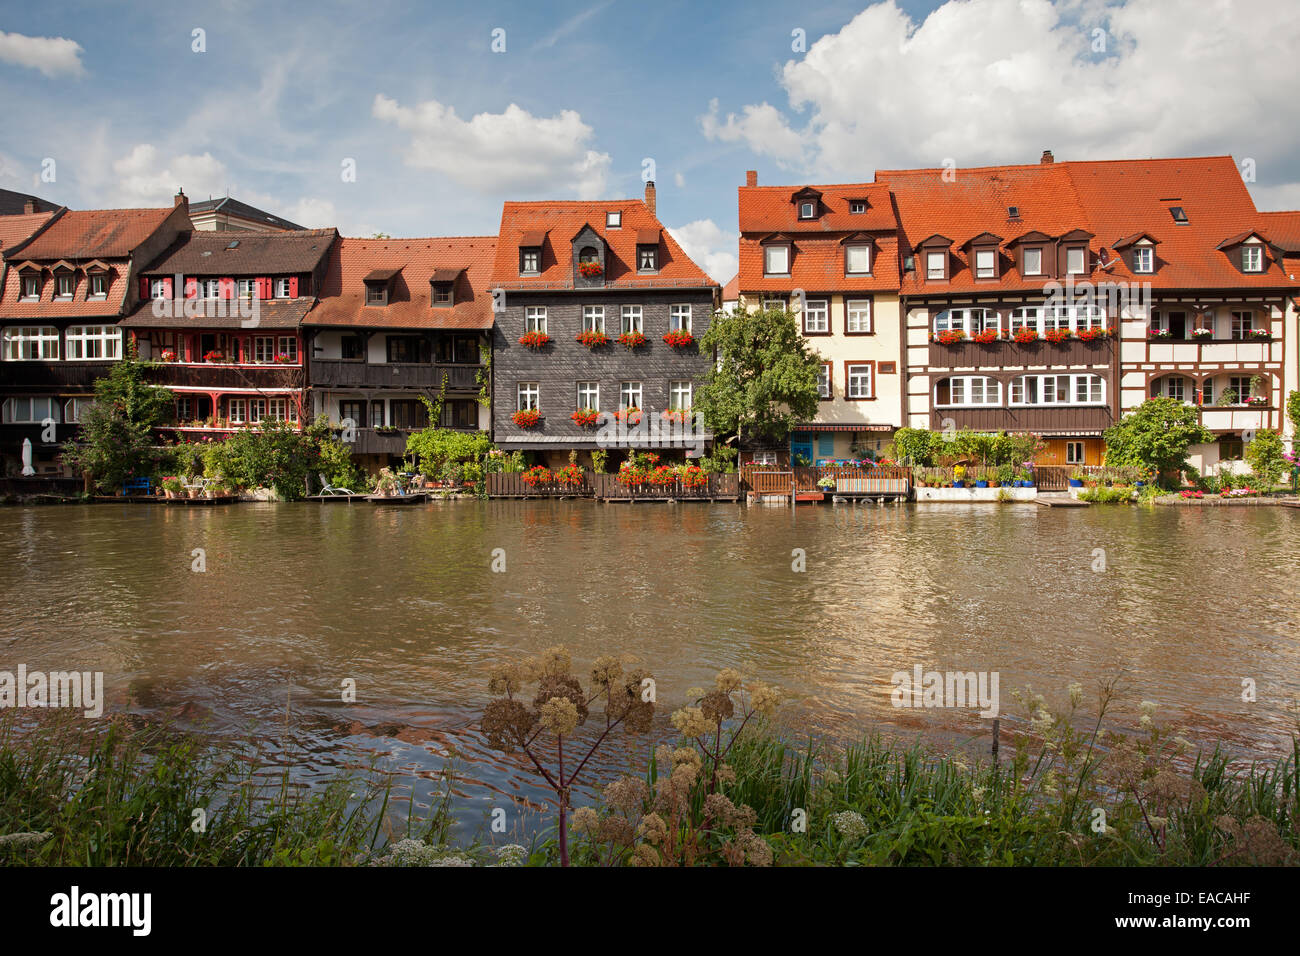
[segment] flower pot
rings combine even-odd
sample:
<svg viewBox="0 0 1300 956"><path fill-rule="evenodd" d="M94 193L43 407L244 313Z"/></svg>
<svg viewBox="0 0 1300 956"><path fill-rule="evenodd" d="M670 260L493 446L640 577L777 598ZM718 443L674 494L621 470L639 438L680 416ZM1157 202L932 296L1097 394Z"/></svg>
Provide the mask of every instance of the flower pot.
<svg viewBox="0 0 1300 956"><path fill-rule="evenodd" d="M985 488L989 487L989 482L985 480L977 480L975 484L975 488Z"/></svg>
<svg viewBox="0 0 1300 956"><path fill-rule="evenodd" d="M951 487L960 488L966 487L964 480L954 480Z"/></svg>
<svg viewBox="0 0 1300 956"><path fill-rule="evenodd" d="M1083 484L1082 480L1070 478L1068 481L1070 487L1083 487Z"/></svg>

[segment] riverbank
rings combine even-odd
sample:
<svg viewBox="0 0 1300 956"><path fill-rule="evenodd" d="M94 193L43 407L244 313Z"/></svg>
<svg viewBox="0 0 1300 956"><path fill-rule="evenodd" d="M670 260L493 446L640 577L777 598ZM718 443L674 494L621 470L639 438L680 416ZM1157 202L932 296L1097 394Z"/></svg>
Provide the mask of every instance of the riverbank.
<svg viewBox="0 0 1300 956"><path fill-rule="evenodd" d="M1187 744L1153 723L1111 737L1072 709L1049 721L1040 710L1038 734L1009 742L1000 762L870 736L842 747L812 740L793 745L774 727L741 738L729 755L725 783L711 789L708 770L682 740L669 747L638 776L605 781L603 801L576 800L569 839L572 865L655 865L744 863L762 865L974 865L1161 866L1295 863L1300 857L1298 742L1289 757L1234 770L1219 752L1190 753ZM278 766L252 742L208 749L197 738L118 720L99 726L54 715L22 727L9 719L0 725L0 865L185 866L556 865L559 854L553 826L505 841L484 831L460 842L449 839L455 780L447 778L441 797L416 816L395 814L394 776L378 768L337 772L307 792L289 785ZM669 778L685 787L698 809L675 820L662 809Z"/></svg>

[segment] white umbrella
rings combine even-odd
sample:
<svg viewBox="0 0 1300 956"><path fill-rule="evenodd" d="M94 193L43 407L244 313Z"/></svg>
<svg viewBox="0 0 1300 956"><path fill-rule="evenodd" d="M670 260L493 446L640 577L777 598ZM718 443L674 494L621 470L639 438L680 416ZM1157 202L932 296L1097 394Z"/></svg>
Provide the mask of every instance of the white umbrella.
<svg viewBox="0 0 1300 956"><path fill-rule="evenodd" d="M22 463L23 465L21 474L25 477L35 475L35 470L32 465L32 444L30 438L24 438L22 449Z"/></svg>

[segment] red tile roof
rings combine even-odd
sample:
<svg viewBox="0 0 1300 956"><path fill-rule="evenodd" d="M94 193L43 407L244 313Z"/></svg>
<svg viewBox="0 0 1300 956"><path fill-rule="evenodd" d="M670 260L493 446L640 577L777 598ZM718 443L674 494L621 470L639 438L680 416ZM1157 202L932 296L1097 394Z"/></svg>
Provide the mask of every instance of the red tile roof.
<svg viewBox="0 0 1300 956"><path fill-rule="evenodd" d="M566 201L510 202L504 203L492 279L493 285L511 288L573 289L574 285L571 241L588 224L607 244L605 288L717 287L717 283L685 255L678 243L640 199L605 201ZM660 230L658 273L654 275L639 275L636 270L637 240L655 230ZM542 242L541 274L527 277L519 275L519 247ZM606 228L607 212L621 212L620 228Z"/></svg>
<svg viewBox="0 0 1300 956"><path fill-rule="evenodd" d="M1102 249L1114 264L1107 269L1093 268L1090 281L1149 281L1153 288L1275 288L1290 284L1280 266L1269 259L1265 273L1244 275L1219 247L1227 238L1257 229L1266 234L1263 215L1257 212L1231 156L1199 158L1066 162L953 170L955 181L945 181L943 169L878 171L877 179L893 191L904 236L904 254L922 240L937 233L954 240L950 282L925 282L921 263L903 278L903 294L963 292L1007 289L1042 290L1044 278L1019 276L1016 258L1007 251L1010 240L1035 230L1054 238L1077 229L1095 234L1089 241L1094 266ZM1000 279L975 281L962 244L986 230L1004 237ZM1158 241L1156 273L1134 275L1113 251L1116 243L1143 232ZM1188 224L1175 223L1169 209L1179 205L1187 211ZM1009 206L1018 207L1018 220L1009 220Z"/></svg>
<svg viewBox="0 0 1300 956"><path fill-rule="evenodd" d="M0 216L0 253L18 244L29 237L53 216L54 212L39 212L41 213L9 215Z"/></svg>
<svg viewBox="0 0 1300 956"><path fill-rule="evenodd" d="M1300 211L1273 211L1260 213L1260 230L1269 241L1292 256L1300 254Z"/></svg>
<svg viewBox="0 0 1300 956"><path fill-rule="evenodd" d="M477 330L492 328L493 318L490 276L496 251L496 236L404 239L340 239L333 244L317 305L304 317L303 325L384 328L458 329ZM365 306L365 279L372 273L399 270L392 280L388 306ZM453 290L453 306L431 307L431 277L442 270L454 270L458 275Z"/></svg>
<svg viewBox="0 0 1300 956"><path fill-rule="evenodd" d="M739 293L739 273L737 273L723 286L721 297L724 301L737 300Z"/></svg>
<svg viewBox="0 0 1300 956"><path fill-rule="evenodd" d="M896 222L888 188L878 183L861 183L811 186L739 186L739 223L741 234L774 233L838 233L858 231L895 230ZM820 194L819 217L809 220L799 218L796 194L810 189ZM868 204L865 213L850 213L850 202L863 199Z"/></svg>
<svg viewBox="0 0 1300 956"><path fill-rule="evenodd" d="M40 260L114 258L128 258L137 246L155 232L174 211L174 207L158 208L92 210L71 210L65 213L43 233L16 253L23 259Z"/></svg>

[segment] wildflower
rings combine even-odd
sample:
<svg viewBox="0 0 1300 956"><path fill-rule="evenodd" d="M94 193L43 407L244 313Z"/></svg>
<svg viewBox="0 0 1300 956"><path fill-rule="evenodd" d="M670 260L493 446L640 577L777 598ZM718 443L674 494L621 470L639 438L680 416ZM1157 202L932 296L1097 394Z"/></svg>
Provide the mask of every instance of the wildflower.
<svg viewBox="0 0 1300 956"><path fill-rule="evenodd" d="M973 800L977 803L982 803L986 791L986 787L973 787L971 793Z"/></svg>
<svg viewBox="0 0 1300 956"><path fill-rule="evenodd" d="M563 736L572 733L579 723L579 718L577 708L569 698L553 697L541 706L539 721L542 727L559 736Z"/></svg>
<svg viewBox="0 0 1300 956"><path fill-rule="evenodd" d="M760 682L755 682L751 688L751 699L754 709L765 716L771 716L780 704L781 696L779 688Z"/></svg>
<svg viewBox="0 0 1300 956"><path fill-rule="evenodd" d="M637 835L650 844L657 846L667 838L667 826L663 819L656 813L649 813L644 816L637 827Z"/></svg>
<svg viewBox="0 0 1300 956"><path fill-rule="evenodd" d="M500 847L495 851L499 866L522 866L527 858L527 851L523 846L516 844L507 844Z"/></svg>
<svg viewBox="0 0 1300 956"><path fill-rule="evenodd" d="M847 810L833 814L831 820L834 827L840 835L850 840L860 840L869 834L869 830L863 817L856 811Z"/></svg>
<svg viewBox="0 0 1300 956"><path fill-rule="evenodd" d="M639 810L648 795L648 788L642 779L627 774L616 779L605 787L603 794L606 803L612 808L627 813L632 813Z"/></svg>
<svg viewBox="0 0 1300 956"><path fill-rule="evenodd" d="M685 707L674 712L671 716L671 722L684 737L695 738L705 735L712 730L714 725L706 717L700 707Z"/></svg>
<svg viewBox="0 0 1300 956"><path fill-rule="evenodd" d="M1042 708L1036 711L1030 722L1030 727L1033 732L1040 735L1046 735L1052 730L1055 720L1051 713Z"/></svg>
<svg viewBox="0 0 1300 956"><path fill-rule="evenodd" d="M1077 707L1081 704L1083 697L1083 687L1081 683L1073 682L1068 685L1069 699L1072 707Z"/></svg>
<svg viewBox="0 0 1300 956"><path fill-rule="evenodd" d="M717 690L704 695L700 703L700 708L705 716L712 722L716 723L730 718L734 712L734 705L729 695L723 691Z"/></svg>
<svg viewBox="0 0 1300 956"><path fill-rule="evenodd" d="M734 768L727 764L721 764L717 769L716 774L719 781L725 783L734 783L737 778Z"/></svg>
<svg viewBox="0 0 1300 956"><path fill-rule="evenodd" d="M553 676L560 676L568 673L571 667L571 659L566 647L556 645L543 651L539 663L539 670L542 675Z"/></svg>
<svg viewBox="0 0 1300 956"><path fill-rule="evenodd" d="M737 690L741 687L743 678L739 672L731 668L724 668L718 672L715 678L715 686L718 691L729 694Z"/></svg>
<svg viewBox="0 0 1300 956"><path fill-rule="evenodd" d="M1145 700L1141 702L1140 709L1142 714L1148 717L1153 717L1158 707L1157 703L1149 700Z"/></svg>
<svg viewBox="0 0 1300 956"><path fill-rule="evenodd" d="M641 867L658 867L660 862L659 854L651 845L644 843L637 845L630 861L631 865Z"/></svg>
<svg viewBox="0 0 1300 956"><path fill-rule="evenodd" d="M591 680L594 685L602 686L613 684L623 673L623 665L617 658L610 656L602 656L593 663L591 671Z"/></svg>
<svg viewBox="0 0 1300 956"><path fill-rule="evenodd" d="M736 840L737 848L742 851L744 861L754 866L770 866L773 859L773 854L770 846L759 836L751 830L744 830L737 834Z"/></svg>
<svg viewBox="0 0 1300 956"><path fill-rule="evenodd" d="M585 833L590 834L594 833L600 824L599 814L591 807L585 806L574 809L571 825L573 832L581 834Z"/></svg>

